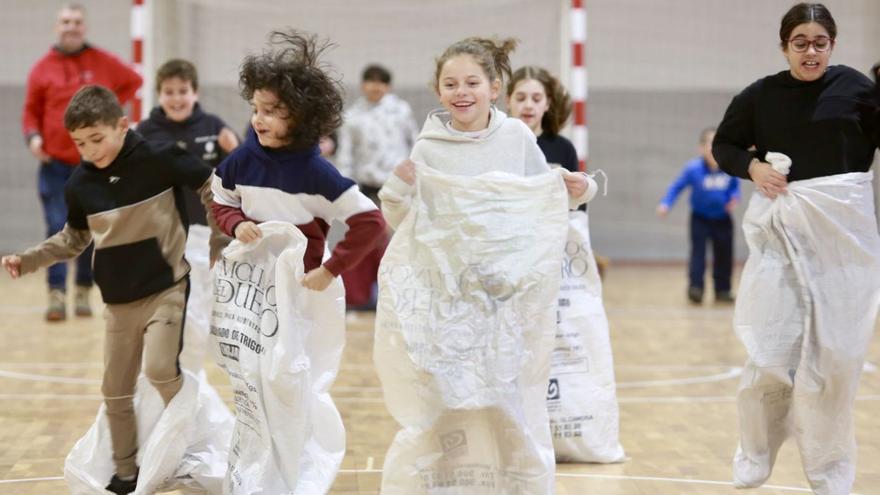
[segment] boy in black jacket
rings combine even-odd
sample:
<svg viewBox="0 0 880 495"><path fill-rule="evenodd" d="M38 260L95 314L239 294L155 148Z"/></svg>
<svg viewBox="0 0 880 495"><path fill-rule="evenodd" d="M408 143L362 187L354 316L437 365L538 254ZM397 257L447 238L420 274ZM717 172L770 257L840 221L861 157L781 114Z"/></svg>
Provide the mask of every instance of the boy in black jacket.
<svg viewBox="0 0 880 495"><path fill-rule="evenodd" d="M174 145L162 147L148 144L138 133L128 130L128 122L115 95L102 86L84 86L72 99L64 115L64 123L83 159L65 186L65 199L68 209L67 221L62 231L23 253L2 257L2 265L13 278L76 256L95 240L94 275L106 305L105 367L102 388L111 435L116 472L106 489L118 494L134 492L137 482L137 430L132 399L143 356L143 371L167 405L180 389L182 382L178 363L183 319L189 285L189 266L184 258L186 238L185 214L181 210L181 186L197 190L204 204L211 202L211 168Z"/></svg>

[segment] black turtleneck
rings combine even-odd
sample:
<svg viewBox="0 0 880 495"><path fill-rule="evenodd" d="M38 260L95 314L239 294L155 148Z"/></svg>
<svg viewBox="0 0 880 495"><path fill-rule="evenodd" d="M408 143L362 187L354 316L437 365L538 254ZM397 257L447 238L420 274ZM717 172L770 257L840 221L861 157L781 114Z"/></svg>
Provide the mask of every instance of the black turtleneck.
<svg viewBox="0 0 880 495"><path fill-rule="evenodd" d="M797 80L787 71L762 78L749 86L732 100L717 131L713 144L713 154L723 170L729 174L749 179L748 166L753 157L762 159L768 151L785 153L793 160L788 182L851 172L863 172L869 170L879 141L877 116L878 94L872 82L863 74L846 66L830 66L819 80L808 82ZM755 151L748 151L754 145Z"/></svg>

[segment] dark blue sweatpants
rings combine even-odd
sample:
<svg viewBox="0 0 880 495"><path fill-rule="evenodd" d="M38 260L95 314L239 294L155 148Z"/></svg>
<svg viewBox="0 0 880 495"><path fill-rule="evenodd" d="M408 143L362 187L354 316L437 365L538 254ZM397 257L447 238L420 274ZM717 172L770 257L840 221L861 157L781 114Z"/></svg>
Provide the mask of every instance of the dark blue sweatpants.
<svg viewBox="0 0 880 495"><path fill-rule="evenodd" d="M704 288L704 274L706 267L706 243L711 240L712 246L714 288L716 292L730 291L733 256L733 223L730 216L720 219L710 219L691 213L690 225L691 249L689 264L689 285L700 289Z"/></svg>
<svg viewBox="0 0 880 495"><path fill-rule="evenodd" d="M67 219L67 208L64 198L64 188L66 183L73 171L74 167L56 160L52 160L47 163L41 164L38 173L38 187L47 229L47 238L62 230ZM76 284L80 286L91 287L93 283L91 263L93 244L88 247L77 259ZM64 290L66 286L67 272L67 265L65 261L50 266L48 270L48 284L50 288Z"/></svg>

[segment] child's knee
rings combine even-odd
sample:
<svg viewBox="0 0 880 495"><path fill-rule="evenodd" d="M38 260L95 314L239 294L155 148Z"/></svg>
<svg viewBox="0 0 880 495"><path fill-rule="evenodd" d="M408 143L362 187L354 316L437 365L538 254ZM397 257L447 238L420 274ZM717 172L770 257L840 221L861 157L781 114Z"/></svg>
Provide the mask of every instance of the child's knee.
<svg viewBox="0 0 880 495"><path fill-rule="evenodd" d="M143 371L144 374L154 385L171 381L179 376L179 369L176 355L172 356L159 356L145 361Z"/></svg>

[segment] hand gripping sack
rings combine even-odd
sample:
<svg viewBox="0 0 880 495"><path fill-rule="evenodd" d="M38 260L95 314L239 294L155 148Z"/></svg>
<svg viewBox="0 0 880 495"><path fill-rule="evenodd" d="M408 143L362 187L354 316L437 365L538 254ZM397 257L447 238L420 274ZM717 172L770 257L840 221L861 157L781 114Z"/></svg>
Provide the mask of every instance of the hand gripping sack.
<svg viewBox="0 0 880 495"><path fill-rule="evenodd" d="M212 387L189 372L184 370L182 387L166 407L161 397L144 376L139 377L134 401L139 443L137 462L140 467L136 495L178 490L185 494L220 494L226 471L228 452L234 421L232 415ZM104 489L115 471L110 433L105 411L107 407L102 403L93 426L75 445L65 460L64 476L72 495L110 494Z"/></svg>
<svg viewBox="0 0 880 495"><path fill-rule="evenodd" d="M625 453L619 442L619 416L608 322L602 299L602 285L591 246L588 214L582 211L570 211L569 216L569 228L562 270L562 280L558 296L558 323L554 325L556 336L551 363L551 373L547 393L547 402L556 460L560 462L597 462L601 463L622 462Z"/></svg>
<svg viewBox="0 0 880 495"><path fill-rule="evenodd" d="M233 494L299 495L326 494L333 482L345 452L345 433L341 418L328 392L337 374L344 343L344 291L338 278L323 292L310 291L301 286L306 238L295 226L281 222L261 223L262 239L248 244L233 241L215 266L216 288L211 328L218 363L229 375L235 399L236 420L224 493Z"/></svg>
<svg viewBox="0 0 880 495"><path fill-rule="evenodd" d="M374 361L383 386L387 409L402 426L388 451L383 470L382 493L386 495L421 495L550 494L554 492L554 461L545 398L554 333L555 305L567 227L567 194L558 173L523 178L498 172L472 177L446 175L425 167L418 167L417 192L410 211L394 235L380 266Z"/></svg>

